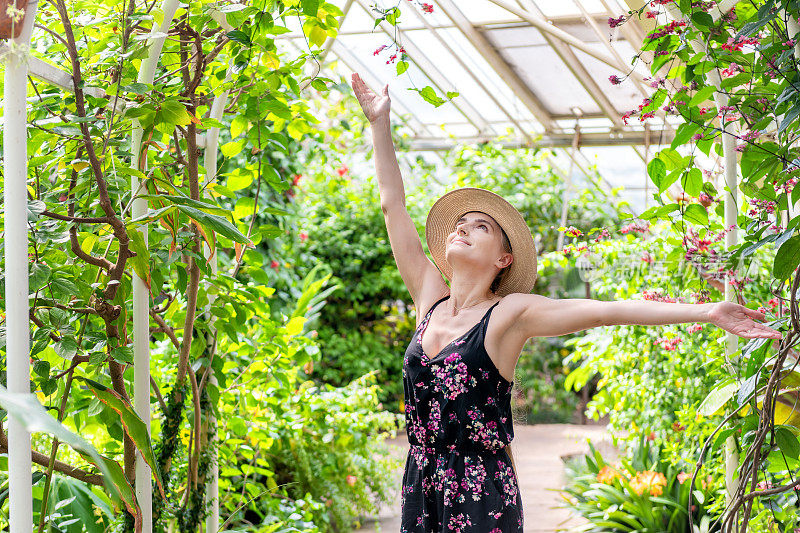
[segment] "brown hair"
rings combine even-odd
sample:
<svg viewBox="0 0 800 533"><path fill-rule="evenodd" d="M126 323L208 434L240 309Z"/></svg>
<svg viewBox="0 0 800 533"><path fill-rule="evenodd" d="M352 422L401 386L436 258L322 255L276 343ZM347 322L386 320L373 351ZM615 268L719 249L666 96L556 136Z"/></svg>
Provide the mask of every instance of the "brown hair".
<svg viewBox="0 0 800 533"><path fill-rule="evenodd" d="M493 293L496 293L502 280L503 276L507 270L511 267L511 263L498 272L491 285L489 290ZM502 243L504 251L508 253L512 253L512 249L508 238L505 232L501 226L502 239Z"/></svg>

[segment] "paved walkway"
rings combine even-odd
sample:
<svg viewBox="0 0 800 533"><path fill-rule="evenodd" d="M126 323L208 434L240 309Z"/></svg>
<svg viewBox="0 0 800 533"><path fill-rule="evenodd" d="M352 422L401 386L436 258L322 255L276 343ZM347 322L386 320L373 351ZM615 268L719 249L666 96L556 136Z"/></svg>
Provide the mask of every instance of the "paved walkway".
<svg viewBox="0 0 800 533"><path fill-rule="evenodd" d="M515 425L515 436L512 447L521 489L525 519L524 532L556 532L582 523L571 518L567 509L555 507L564 503L559 494L552 489L562 488L565 479L562 457L588 451L586 444L587 437L604 453L611 448L610 437L602 426L591 425L546 424L530 426ZM397 490L391 503L381 509L379 515L363 521L364 526L358 533L400 533L400 500L399 491L402 480L402 469L395 473L395 484ZM401 434L398 438L386 440L393 454L405 459L408 448L407 436Z"/></svg>

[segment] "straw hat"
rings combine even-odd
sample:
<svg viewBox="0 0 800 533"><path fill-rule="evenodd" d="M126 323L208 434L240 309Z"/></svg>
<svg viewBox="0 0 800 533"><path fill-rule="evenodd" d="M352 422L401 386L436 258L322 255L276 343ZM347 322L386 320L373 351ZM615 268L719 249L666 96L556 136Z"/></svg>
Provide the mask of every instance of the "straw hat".
<svg viewBox="0 0 800 533"><path fill-rule="evenodd" d="M498 223L508 237L514 258L512 263L503 276L497 291L497 295L504 296L511 293L530 293L533 289L537 274L537 252L532 235L521 213L502 197L486 189L467 187L448 192L438 199L431 208L428 214L425 228L428 247L435 263L448 280L452 280L452 268L445 259L446 237L454 230L457 220L467 212L478 211L488 214Z"/></svg>

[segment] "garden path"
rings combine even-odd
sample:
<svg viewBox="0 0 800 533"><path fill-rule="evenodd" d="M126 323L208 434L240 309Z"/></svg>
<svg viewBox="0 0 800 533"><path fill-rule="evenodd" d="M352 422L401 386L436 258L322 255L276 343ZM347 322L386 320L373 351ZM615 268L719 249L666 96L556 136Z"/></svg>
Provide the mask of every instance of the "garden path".
<svg viewBox="0 0 800 533"><path fill-rule="evenodd" d="M563 501L554 489L561 488L565 480L562 457L589 451L585 441L588 437L604 455L611 447L611 440L603 425L542 424L529 426L514 425L515 436L512 447L519 478L525 516L524 533L543 532L553 532L580 524L576 519L571 519L567 510L558 507ZM395 473L395 484L397 488L390 503L382 507L377 517L371 517L363 521L364 527L356 533L398 533L400 529L400 498L399 491L403 473L402 468ZM392 453L405 460L408 447L407 436L403 434L386 441Z"/></svg>

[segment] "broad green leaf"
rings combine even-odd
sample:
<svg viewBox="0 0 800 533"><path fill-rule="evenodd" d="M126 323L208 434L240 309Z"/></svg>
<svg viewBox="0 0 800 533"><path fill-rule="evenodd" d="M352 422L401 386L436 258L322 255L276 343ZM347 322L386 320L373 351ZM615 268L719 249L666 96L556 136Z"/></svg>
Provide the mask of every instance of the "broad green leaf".
<svg viewBox="0 0 800 533"><path fill-rule="evenodd" d="M728 400L736 393L739 388L738 384L732 381L728 381L720 385L710 392L700 405L698 409L699 413L705 416L712 416L727 403Z"/></svg>
<svg viewBox="0 0 800 533"><path fill-rule="evenodd" d="M688 195L695 197L699 196L699 195L702 190L703 178L701 170L695 167L689 169L687 173L685 173L681 180L683 189Z"/></svg>
<svg viewBox="0 0 800 533"><path fill-rule="evenodd" d="M783 426L779 426L775 428L775 436L776 442L781 451L787 456L797 460L800 455L800 444L796 435L789 429Z"/></svg>
<svg viewBox="0 0 800 533"><path fill-rule="evenodd" d="M778 250L775 256L773 264L773 275L779 280L783 280L789 277L795 269L800 263L800 236L794 236L785 241Z"/></svg>
<svg viewBox="0 0 800 533"><path fill-rule="evenodd" d="M36 262L31 266L29 281L29 292L34 293L46 285L51 273L51 268L46 264L40 262Z"/></svg>
<svg viewBox="0 0 800 533"><path fill-rule="evenodd" d="M300 334L307 319L303 316L299 316L290 319L286 326L286 334L289 336L294 336Z"/></svg>
<svg viewBox="0 0 800 533"><path fill-rule="evenodd" d="M149 432L145 424L126 400L113 390L97 382L82 376L80 379L86 383L98 399L118 413L126 433L134 443L144 459L151 468L161 495L165 498L164 489L161 483L160 471L151 445Z"/></svg>
<svg viewBox="0 0 800 533"><path fill-rule="evenodd" d="M705 208L701 204L693 203L688 205L684 213L684 218L689 221L695 224L702 225L708 225L708 214Z"/></svg>
<svg viewBox="0 0 800 533"><path fill-rule="evenodd" d="M228 238L240 243L247 243L251 241L244 235L230 222L226 219L220 216L208 213L187 205L177 206L181 212L206 227Z"/></svg>
<svg viewBox="0 0 800 533"><path fill-rule="evenodd" d="M319 47L322 47L326 41L327 37L326 31L322 28L316 25L311 28L311 29L308 35L309 41L313 44Z"/></svg>
<svg viewBox="0 0 800 533"><path fill-rule="evenodd" d="M666 177L666 167L664 162L658 158L654 158L648 163L647 168L648 175L659 190L659 192L663 192L667 187L662 188L662 185Z"/></svg>
<svg viewBox="0 0 800 533"><path fill-rule="evenodd" d="M68 445L87 459L98 468L103 475L104 483L110 494L117 498L123 498L125 492L116 481L113 470L109 465L108 460L103 458L91 444L78 435L69 430L46 412L44 408L33 394L12 393L0 384L0 406L30 433L45 432L59 439L59 441ZM140 514L133 498L134 507L128 509L138 522Z"/></svg>

